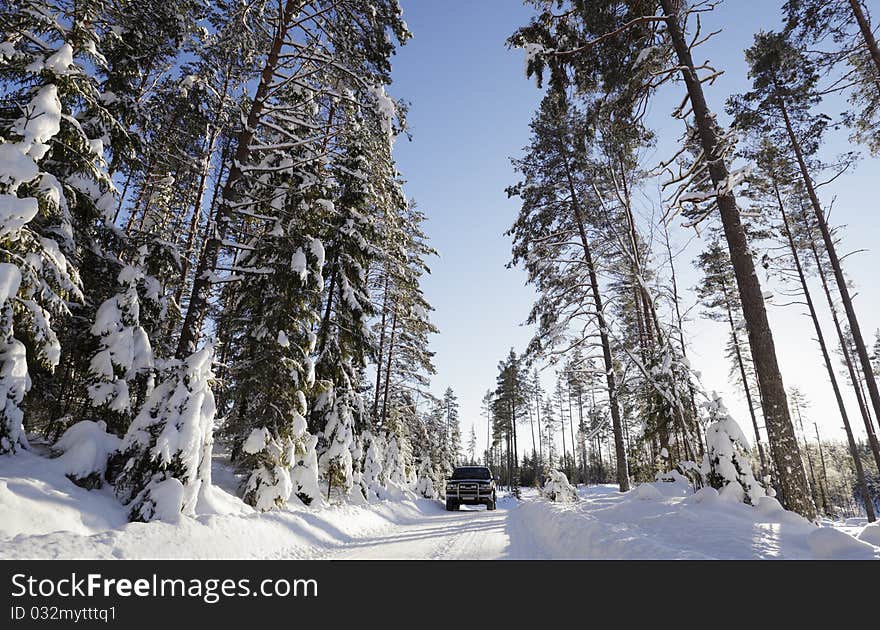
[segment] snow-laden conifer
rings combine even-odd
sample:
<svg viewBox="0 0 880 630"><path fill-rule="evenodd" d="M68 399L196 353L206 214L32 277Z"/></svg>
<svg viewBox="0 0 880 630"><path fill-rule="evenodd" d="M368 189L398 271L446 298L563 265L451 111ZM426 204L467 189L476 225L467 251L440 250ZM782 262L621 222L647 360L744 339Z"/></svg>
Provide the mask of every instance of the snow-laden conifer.
<svg viewBox="0 0 880 630"><path fill-rule="evenodd" d="M713 399L704 405L710 418L706 433L706 450L700 470L706 485L718 489L722 497L735 501L756 505L759 498L766 495L765 490L755 477L748 458L749 442L737 423L729 414L720 397L714 394Z"/></svg>
<svg viewBox="0 0 880 630"><path fill-rule="evenodd" d="M211 483L211 459L215 410L214 396L211 390L213 347L207 346L183 360L172 360L160 370L157 384L127 431L121 446L124 464L115 482L116 494L128 508L130 520L148 522L153 520L176 521L180 515L193 515L200 490Z"/></svg>

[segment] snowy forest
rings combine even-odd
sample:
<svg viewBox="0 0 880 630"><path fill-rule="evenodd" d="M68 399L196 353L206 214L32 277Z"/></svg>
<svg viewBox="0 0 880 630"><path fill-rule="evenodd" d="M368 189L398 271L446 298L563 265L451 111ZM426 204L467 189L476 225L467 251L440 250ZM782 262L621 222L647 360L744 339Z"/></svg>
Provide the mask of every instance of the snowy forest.
<svg viewBox="0 0 880 630"><path fill-rule="evenodd" d="M38 434L70 456L70 477L87 488L109 483L136 521L192 510L201 485L209 484L212 444L221 444L244 477L240 496L259 511L283 507L289 500L311 504L323 495L381 492L387 482L402 484L421 479L429 496L453 465L446 436L414 411L433 371L427 338L436 332L420 284L433 252L421 227L425 215L405 196L391 153L394 136L406 132L405 107L388 97L390 57L410 37L396 2L65 2L23 1L3 9L1 182L2 190L2 400L0 450L8 455L28 446L27 433Z"/></svg>
<svg viewBox="0 0 880 630"><path fill-rule="evenodd" d="M437 394L432 339L440 333L423 283L441 259L424 226L444 208L422 208L405 193L406 176L394 161L395 142L410 136L407 100L392 89L392 59L412 36L398 0L17 0L0 4L0 470L33 470L47 462L78 487L70 495L117 506L129 522L165 521L223 512L214 475L223 470L223 487L254 514L439 499L456 465L485 465L515 501L529 488L552 501L578 501L578 487L605 485L647 500L663 496L651 483L715 491L726 501L772 512L770 498L811 524L857 516L873 522L880 507L880 332L871 312L859 312L854 281L846 272L847 243L824 187L849 177L863 155L880 155L880 58L873 15L863 0L786 0L779 32L758 29L746 53L751 90L737 95L711 92L723 69L701 55L716 0L526 0L532 17L508 37L506 54L525 58L525 77L542 94L522 155L514 156L508 196L519 208L506 234L510 266L524 271L536 299L522 316L533 339L503 357L483 399L482 417L462 417L454 383ZM772 297L806 313L814 324L815 361L827 371L827 391L804 392L783 379L766 309ZM749 418L735 418L690 362L688 322L697 317L723 323L727 334L714 350L747 403ZM806 409L817 397L835 399L847 441L822 436ZM676 136L662 139L647 117L661 90L674 90ZM680 273L685 264L700 273L698 308L685 313ZM838 156L824 146L830 130L848 132L853 150ZM699 257L683 260L672 242L681 233L700 241ZM708 102L722 103L733 124L723 127ZM658 160L650 150L669 142L677 148ZM774 297L762 285L769 277L786 289ZM825 106L829 97L848 103L844 113Z"/></svg>

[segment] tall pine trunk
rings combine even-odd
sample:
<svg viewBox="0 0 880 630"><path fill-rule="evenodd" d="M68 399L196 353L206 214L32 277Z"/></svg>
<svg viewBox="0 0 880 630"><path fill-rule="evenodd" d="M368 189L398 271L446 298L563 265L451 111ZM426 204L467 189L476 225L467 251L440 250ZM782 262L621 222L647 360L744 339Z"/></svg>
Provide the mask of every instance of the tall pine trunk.
<svg viewBox="0 0 880 630"><path fill-rule="evenodd" d="M852 12L873 62L876 66L877 72L876 84L880 89L880 50L868 20L860 4L859 0L849 0L850 7Z"/></svg>
<svg viewBox="0 0 880 630"><path fill-rule="evenodd" d="M831 233L812 181L799 141L795 135L784 99L777 95L777 104L784 121L789 138L820 232L842 302L871 402L875 418L880 418L880 393L873 372L873 367L863 338L858 320Z"/></svg>
<svg viewBox="0 0 880 630"><path fill-rule="evenodd" d="M866 483L862 464L857 451L847 411L842 396L827 346L797 251L786 212L775 180L773 184L779 209L784 223L784 227L791 252L817 337L838 407L848 438L851 454L854 460L859 488L865 502L868 517L871 522L875 521L875 516ZM828 513L827 501L823 494L823 502ZM803 433L802 421L801 428Z"/></svg>
<svg viewBox="0 0 880 630"><path fill-rule="evenodd" d="M797 441L788 408L786 392L778 364L773 336L769 325L762 292L734 194L726 186L729 174L722 152L722 137L714 116L708 107L703 91L677 11L679 3L674 0L661 0L668 30L688 93L701 148L704 154L712 182L716 190L725 192L717 194L716 199L736 279L761 393L771 452L777 471L784 502L786 506L811 520L815 518L815 507L811 501Z"/></svg>
<svg viewBox="0 0 880 630"><path fill-rule="evenodd" d="M810 234L810 247L818 270L819 276L832 317L838 339L852 385L859 407L870 446L878 472L880 472L880 446L876 437L866 403L859 385L857 374L850 355L847 342L839 319L819 252L815 242ZM854 452L854 458L858 455Z"/></svg>
<svg viewBox="0 0 880 630"><path fill-rule="evenodd" d="M607 322L604 313L604 306L590 244L587 234L577 192L564 143L560 142L573 213L584 253L584 259L587 269L596 313L595 316L599 329L609 400L609 406L612 417L612 426L615 446L618 484L620 492L627 492L630 488L626 452L619 406L617 387Z"/></svg>

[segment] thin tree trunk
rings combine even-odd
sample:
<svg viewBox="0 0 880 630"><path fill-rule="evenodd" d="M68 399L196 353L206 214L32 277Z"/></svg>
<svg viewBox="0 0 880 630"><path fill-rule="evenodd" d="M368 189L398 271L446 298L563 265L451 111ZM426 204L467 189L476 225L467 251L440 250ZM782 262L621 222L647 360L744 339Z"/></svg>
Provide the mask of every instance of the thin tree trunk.
<svg viewBox="0 0 880 630"><path fill-rule="evenodd" d="M811 492L814 503L818 508L819 502L820 504L817 488L817 482L812 457L807 444L805 431L799 403L795 401L794 405L803 443L803 448L806 455L810 477Z"/></svg>
<svg viewBox="0 0 880 630"><path fill-rule="evenodd" d="M573 424L573 410L572 405L571 384L569 383L568 391L569 409L569 423L572 451L572 472L576 474L578 467L576 453L577 452L574 435L575 435Z"/></svg>
<svg viewBox="0 0 880 630"><path fill-rule="evenodd" d="M527 405L529 417L530 426L532 442L533 446L533 458L537 458L536 444L534 426L534 420L532 412L530 405ZM537 478L538 470L538 460L534 459L533 465L535 477Z"/></svg>
<svg viewBox="0 0 880 630"><path fill-rule="evenodd" d="M828 497L829 487L827 475L827 469L817 423L814 421L814 429L816 434L818 451L820 458L820 462L822 469L822 483L824 484L823 495L823 503L826 514L830 517L835 516L828 502Z"/></svg>
<svg viewBox="0 0 880 630"><path fill-rule="evenodd" d="M380 335L377 362L377 370L375 394L372 412L373 420L378 419L378 414L381 385L383 358L386 330L386 319L388 302L389 277L386 272L384 285L382 313L380 327ZM489 447L487 442L487 448Z"/></svg>
<svg viewBox="0 0 880 630"><path fill-rule="evenodd" d="M543 439L542 439L540 410L541 400L540 389L536 393L536 420L538 427L538 436L539 460L541 469L543 470L543 449L542 447Z"/></svg>
<svg viewBox="0 0 880 630"><path fill-rule="evenodd" d="M777 103L785 124L792 148L795 154L806 190L812 206L832 269L850 329L853 340L868 390L875 418L880 418L880 392L873 374L873 368L865 345L849 291L836 250L835 245L814 187L798 140L794 133L785 102L781 97L777 97Z"/></svg>
<svg viewBox="0 0 880 630"><path fill-rule="evenodd" d="M687 360L686 346L683 331L683 318L680 307L680 301L677 286L677 280L667 225L663 222L664 235L670 270L675 310L682 357ZM698 456L702 456L705 450L704 442L698 419L698 413L694 388L690 378L688 378L688 383L689 401L699 448ZM762 467L764 466L762 453Z"/></svg>
<svg viewBox="0 0 880 630"><path fill-rule="evenodd" d="M603 352L603 356L615 444L618 486L621 492L630 490L630 484L618 398L616 381L607 322L605 318L602 296L599 288L598 277L585 227L584 220L564 144L560 143L563 155L572 208L584 252L584 257L588 272Z"/></svg>
<svg viewBox="0 0 880 630"><path fill-rule="evenodd" d="M762 292L734 194L726 186L729 174L722 152L723 144L717 123L706 102L702 87L678 15L679 2L675 0L660 0L666 18L667 27L681 70L682 77L686 85L701 146L712 182L716 190L727 192L717 194L716 199L735 275L749 335L749 340L764 406L764 415L770 442L771 454L775 462L784 499L788 507L811 520L815 518L815 509L809 496L806 478L802 466L790 466L789 461L800 461L799 449L789 413L785 388L778 364L773 336L769 325Z"/></svg>
<svg viewBox="0 0 880 630"><path fill-rule="evenodd" d="M741 377L749 411L755 435L762 471L762 476L765 477L769 474L767 467L763 446L762 446L760 434L749 383L740 346L739 339L729 303L727 303L727 308L728 319L735 349L735 353ZM725 301L727 302L726 289L725 287Z"/></svg>
<svg viewBox="0 0 880 630"><path fill-rule="evenodd" d="M878 472L880 472L880 446L874 433L866 402L859 387L856 371L852 361L842 327L840 323L818 249L811 235L810 245L829 308L844 358L845 363L855 393L867 434L869 443ZM858 453L853 449L853 458L858 459ZM852 446L855 448L855 441Z"/></svg>
<svg viewBox="0 0 880 630"><path fill-rule="evenodd" d="M193 207L192 216L188 230L185 253L181 265L181 280L175 293L175 301L179 304L185 287L193 252L199 221L201 217L203 200L210 168L211 157L218 130L215 128L210 132L205 152L205 163L201 173Z"/></svg>
<svg viewBox="0 0 880 630"><path fill-rule="evenodd" d="M390 380L393 357L398 317L396 305L394 306L392 316L392 324L391 333L389 341L388 356L385 378L381 423L384 427L387 417L390 386Z"/></svg>

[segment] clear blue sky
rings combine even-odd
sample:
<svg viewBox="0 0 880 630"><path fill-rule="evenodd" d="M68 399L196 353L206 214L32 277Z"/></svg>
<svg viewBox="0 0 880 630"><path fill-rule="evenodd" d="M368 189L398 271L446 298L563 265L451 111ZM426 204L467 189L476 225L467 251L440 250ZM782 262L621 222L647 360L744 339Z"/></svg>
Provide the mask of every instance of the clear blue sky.
<svg viewBox="0 0 880 630"><path fill-rule="evenodd" d="M512 346L521 352L531 334L522 324L535 297L521 270L504 268L510 256L510 240L504 234L518 212L516 201L507 199L503 189L517 180L509 162L528 142L528 124L542 93L524 76L523 51L506 49L505 38L531 17L531 9L514 0L401 0L405 18L415 36L394 58L392 95L410 101L409 121L414 141L399 138L394 153L406 181L406 194L416 199L429 218L426 229L441 258L430 261L434 273L424 282L425 293L436 309L433 317L441 332L432 342L438 373L432 384L436 394L451 386L460 398L463 433L475 423L481 450L485 444L486 422L480 415L480 399L494 383L497 364ZM722 27L723 32L700 49L696 56L710 60L726 74L706 90L709 101L724 122L723 105L726 96L749 88L742 51L750 45L754 31L778 27L780 1L729 0L704 18L704 33ZM822 434L842 438L839 418L810 323L797 307L770 307L770 315L786 386L798 385L813 402L807 416L818 422ZM832 222L849 225L843 238L846 251L871 247L880 227L873 184L880 169L878 161L870 160L822 191L824 203L836 196ZM721 392L738 422L750 433L744 402L730 385L721 346L725 328L698 318L696 308L686 326L693 361L707 389ZM858 287L857 304L864 332L871 335L879 323L880 292L873 281L880 258L872 250L847 259L847 270ZM650 118L661 139L655 154L646 157L648 165L668 156L683 129L668 115L681 98L680 83L656 99ZM690 265L701 245L696 240L677 259L680 287L692 288L699 278ZM673 224L673 243L683 247L694 234ZM832 139L826 156L848 149L845 134ZM685 309L695 303L693 292L684 292ZM860 422L851 399L851 416Z"/></svg>

